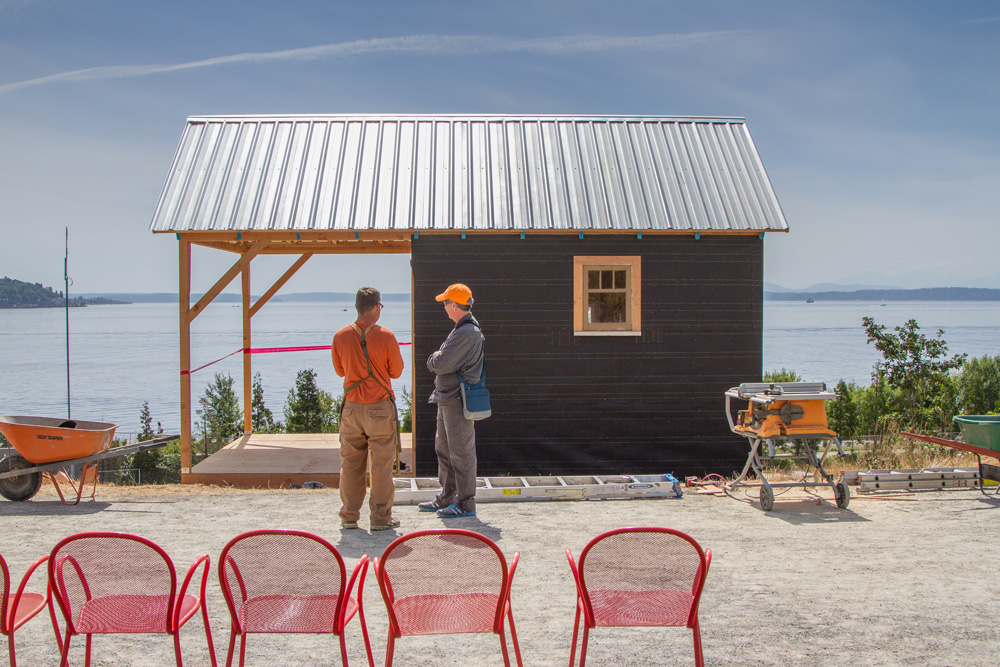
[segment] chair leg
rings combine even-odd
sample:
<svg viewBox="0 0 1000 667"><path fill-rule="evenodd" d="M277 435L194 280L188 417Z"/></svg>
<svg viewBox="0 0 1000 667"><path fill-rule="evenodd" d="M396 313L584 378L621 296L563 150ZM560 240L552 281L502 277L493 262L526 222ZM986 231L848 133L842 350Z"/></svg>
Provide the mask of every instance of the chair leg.
<svg viewBox="0 0 1000 667"><path fill-rule="evenodd" d="M510 667L509 652L506 643L506 639L502 624L501 625L499 635L501 645L502 655L505 667Z"/></svg>
<svg viewBox="0 0 1000 667"><path fill-rule="evenodd" d="M228 650L226 663L226 667L231 667L234 654L236 638L236 631L234 626L231 631L231 637Z"/></svg>
<svg viewBox="0 0 1000 667"><path fill-rule="evenodd" d="M510 628L512 643L514 647L515 655L518 667L523 667L522 659L513 618L512 609L508 603L507 613L509 626Z"/></svg>
<svg viewBox="0 0 1000 667"><path fill-rule="evenodd" d="M363 608L359 602L359 620L361 624L369 666L370 667L374 667L374 663L373 654L365 618Z"/></svg>
<svg viewBox="0 0 1000 667"><path fill-rule="evenodd" d="M8 636L9 642L9 649L10 667L16 667L16 658L14 640L14 632L12 629Z"/></svg>
<svg viewBox="0 0 1000 667"><path fill-rule="evenodd" d="M577 641L581 612L580 601L578 600L571 645L571 651L569 667L574 667Z"/></svg>
<svg viewBox="0 0 1000 667"><path fill-rule="evenodd" d="M348 667L348 658L346 646L346 640L345 633L341 632L339 636L341 650L342 664L343 667Z"/></svg>
<svg viewBox="0 0 1000 667"><path fill-rule="evenodd" d="M700 627L697 619L696 618L693 627L692 626L696 667L704 667L704 660L700 632Z"/></svg>
<svg viewBox="0 0 1000 667"><path fill-rule="evenodd" d="M586 654L586 650L589 637L589 627L585 622L584 624L582 638L581 640L580 667L585 667Z"/></svg>
<svg viewBox="0 0 1000 667"><path fill-rule="evenodd" d="M85 643L85 667L90 667L91 663L92 636L93 635L87 633Z"/></svg>
<svg viewBox="0 0 1000 667"><path fill-rule="evenodd" d="M67 630L66 636L62 643L61 659L60 663L60 667L68 667L68 656L70 644L70 640L71 636L68 629Z"/></svg>
<svg viewBox="0 0 1000 667"><path fill-rule="evenodd" d="M211 667L217 667L217 660L214 648L214 642L211 633L211 629L207 611L207 605L203 599L201 602L203 621L205 628L208 647L210 655L210 661Z"/></svg>
<svg viewBox="0 0 1000 667"><path fill-rule="evenodd" d="M175 656L177 667L183 667L183 664L181 652L181 647L179 637L179 629L173 633L174 643Z"/></svg>
<svg viewBox="0 0 1000 667"><path fill-rule="evenodd" d="M58 621L55 610L54 596L50 595L48 602L50 616L57 644L61 655L62 651L62 639L59 628Z"/></svg>
<svg viewBox="0 0 1000 667"><path fill-rule="evenodd" d="M391 667L393 661L394 647L394 643L395 637L390 629L387 643L386 656L385 667Z"/></svg>

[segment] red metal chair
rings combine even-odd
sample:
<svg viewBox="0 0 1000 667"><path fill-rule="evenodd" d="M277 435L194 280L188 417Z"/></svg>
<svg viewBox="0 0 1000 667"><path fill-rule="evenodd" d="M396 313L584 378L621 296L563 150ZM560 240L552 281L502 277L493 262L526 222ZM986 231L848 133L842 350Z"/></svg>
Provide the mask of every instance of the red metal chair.
<svg viewBox="0 0 1000 667"><path fill-rule="evenodd" d="M405 635L414 635L494 632L499 636L505 665L511 666L504 630L504 617L508 621L518 667L522 662L510 602L510 587L520 555L515 553L509 568L502 552L490 539L472 531L457 529L413 531L394 540L374 563L375 574L387 607L389 622L386 667L392 666L395 639Z"/></svg>
<svg viewBox="0 0 1000 667"><path fill-rule="evenodd" d="M577 606L571 650L570 667L574 664L579 626L583 616L583 631L581 644L580 667L584 667L589 630L596 627L651 626L686 627L692 629L696 666L704 666L698 618L699 601L711 560L711 550L704 550L693 538L678 530L652 527L634 527L611 530L597 536L584 547L577 567L569 548L566 553L577 587Z"/></svg>
<svg viewBox="0 0 1000 667"><path fill-rule="evenodd" d="M200 556L189 569L179 589L174 565L164 550L148 539L131 534L108 532L87 532L70 536L59 542L51 552L48 562L49 586L66 622L65 636L62 643L61 667L67 667L71 637L81 634L86 635L86 666L90 665L93 634L144 633L162 633L172 635L177 666L183 667L179 634L181 627L201 609L212 666L217 665L205 601L206 584L210 561L207 555ZM200 566L200 588L197 595L186 593Z"/></svg>
<svg viewBox="0 0 1000 667"><path fill-rule="evenodd" d="M339 637L343 666L348 666L344 627L357 612L361 624L369 665L374 664L363 608L363 585L369 562L367 554L361 557L348 582L343 558L332 544L317 535L298 530L254 530L236 536L223 549L218 566L222 590L231 614L232 628L226 666L231 667L237 636L241 637L239 665L243 667L248 635L254 633L303 633L332 634ZM358 585L356 598L351 596L356 581Z"/></svg>
<svg viewBox="0 0 1000 667"><path fill-rule="evenodd" d="M31 565L22 579L15 593L11 595L10 590L11 579L6 561L0 555L0 570L3 580L3 595L0 599L0 633L8 636L10 667L16 667L16 656L14 635L15 631L40 612L51 600L47 587L45 594L24 591L35 570L49 559L47 555L41 557ZM61 645L61 640L57 628L56 633L56 641Z"/></svg>

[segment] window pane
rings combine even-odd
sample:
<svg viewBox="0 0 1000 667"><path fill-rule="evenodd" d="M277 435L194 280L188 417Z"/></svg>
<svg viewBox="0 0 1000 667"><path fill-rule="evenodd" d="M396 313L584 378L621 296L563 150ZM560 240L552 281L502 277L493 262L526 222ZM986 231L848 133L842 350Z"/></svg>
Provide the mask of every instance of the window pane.
<svg viewBox="0 0 1000 667"><path fill-rule="evenodd" d="M626 270L616 270L614 273L614 288L619 289L626 289Z"/></svg>
<svg viewBox="0 0 1000 667"><path fill-rule="evenodd" d="M601 289L609 289L613 288L612 271L606 270L601 270Z"/></svg>
<svg viewBox="0 0 1000 667"><path fill-rule="evenodd" d="M588 273L588 289L596 289L600 288L600 271L590 270Z"/></svg>
<svg viewBox="0 0 1000 667"><path fill-rule="evenodd" d="M622 292L589 294L589 320L590 324L609 323L626 323L626 295Z"/></svg>

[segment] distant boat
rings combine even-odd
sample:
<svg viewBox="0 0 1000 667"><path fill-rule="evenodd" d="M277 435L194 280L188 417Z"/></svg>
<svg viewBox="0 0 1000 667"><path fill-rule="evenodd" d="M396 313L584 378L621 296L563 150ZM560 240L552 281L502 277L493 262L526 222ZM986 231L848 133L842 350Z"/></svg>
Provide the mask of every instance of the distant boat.
<svg viewBox="0 0 1000 667"><path fill-rule="evenodd" d="M807 298L806 303L814 303L814 299L810 297L811 298Z"/></svg>

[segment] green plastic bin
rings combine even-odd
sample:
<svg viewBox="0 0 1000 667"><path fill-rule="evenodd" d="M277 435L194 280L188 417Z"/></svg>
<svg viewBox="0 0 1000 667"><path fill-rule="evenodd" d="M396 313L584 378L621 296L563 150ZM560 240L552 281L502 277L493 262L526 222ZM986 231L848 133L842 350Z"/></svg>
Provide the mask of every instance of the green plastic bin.
<svg viewBox="0 0 1000 667"><path fill-rule="evenodd" d="M1000 415L961 415L953 418L961 427L964 442L974 446L994 450L1000 452Z"/></svg>

